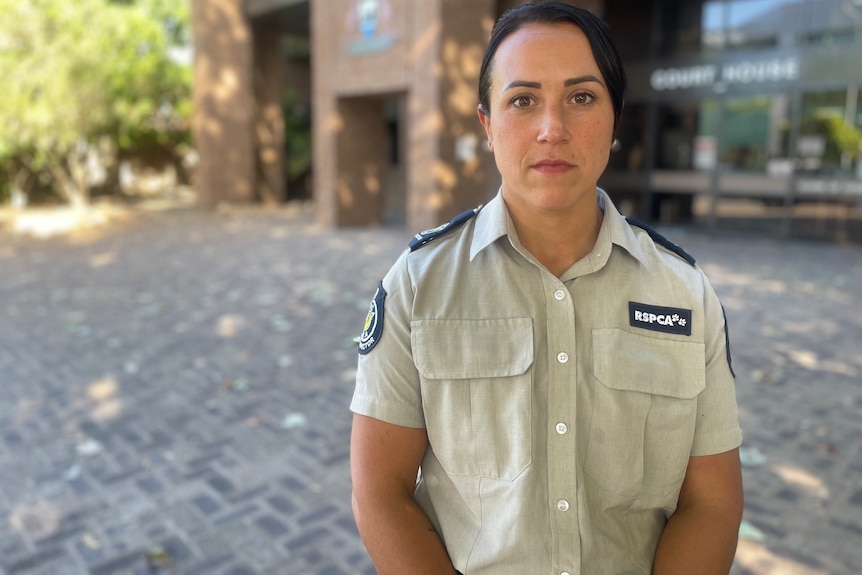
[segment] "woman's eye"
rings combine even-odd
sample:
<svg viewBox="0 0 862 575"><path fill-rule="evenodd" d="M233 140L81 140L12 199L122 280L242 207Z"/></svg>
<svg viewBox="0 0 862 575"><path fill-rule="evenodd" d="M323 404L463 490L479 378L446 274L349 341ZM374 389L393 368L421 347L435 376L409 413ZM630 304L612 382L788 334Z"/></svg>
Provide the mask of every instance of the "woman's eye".
<svg viewBox="0 0 862 575"><path fill-rule="evenodd" d="M588 93L578 93L573 96L573 101L578 104L588 104L592 102L595 98L594 96Z"/></svg>
<svg viewBox="0 0 862 575"><path fill-rule="evenodd" d="M528 96L519 96L514 98L512 102L513 106L517 108L523 108L528 107L532 103L532 99Z"/></svg>

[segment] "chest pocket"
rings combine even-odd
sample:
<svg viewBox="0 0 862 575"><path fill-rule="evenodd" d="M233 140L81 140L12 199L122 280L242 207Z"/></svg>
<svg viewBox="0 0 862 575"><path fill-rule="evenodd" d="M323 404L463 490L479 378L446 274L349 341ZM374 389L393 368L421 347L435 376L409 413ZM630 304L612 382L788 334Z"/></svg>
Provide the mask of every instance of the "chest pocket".
<svg viewBox="0 0 862 575"><path fill-rule="evenodd" d="M411 342L416 366L421 378L422 400L430 446L446 472L453 475L479 476L512 481L531 463L531 427L532 377L530 369L534 359L532 318L507 318L475 320L420 320L412 322Z"/></svg>
<svg viewBox="0 0 862 575"><path fill-rule="evenodd" d="M705 387L704 347L702 343L650 337L617 329L597 329L592 332L593 385L592 410L585 466L585 471L605 489L623 497L628 503L648 507L673 507L685 473L694 435L697 409L697 396Z"/></svg>

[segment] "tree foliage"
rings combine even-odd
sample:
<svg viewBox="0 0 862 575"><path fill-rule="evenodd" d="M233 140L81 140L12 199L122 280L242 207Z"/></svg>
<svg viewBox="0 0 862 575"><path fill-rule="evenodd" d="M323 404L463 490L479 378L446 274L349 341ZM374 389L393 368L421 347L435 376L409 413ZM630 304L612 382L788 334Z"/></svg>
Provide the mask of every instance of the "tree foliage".
<svg viewBox="0 0 862 575"><path fill-rule="evenodd" d="M862 150L862 129L858 128L847 122L842 114L826 111L817 113L803 122L802 128L804 134L814 134L822 136L824 140L823 162L829 166L839 166L846 170L853 160L860 157Z"/></svg>
<svg viewBox="0 0 862 575"><path fill-rule="evenodd" d="M131 149L151 141L171 146L187 140L190 111L190 68L171 57L171 49L188 43L188 2L169 0L0 0L0 75L8 89L0 91L0 161L5 164L7 189L39 174L48 177L56 191L73 204L87 203L89 186L86 160L98 151Z"/></svg>

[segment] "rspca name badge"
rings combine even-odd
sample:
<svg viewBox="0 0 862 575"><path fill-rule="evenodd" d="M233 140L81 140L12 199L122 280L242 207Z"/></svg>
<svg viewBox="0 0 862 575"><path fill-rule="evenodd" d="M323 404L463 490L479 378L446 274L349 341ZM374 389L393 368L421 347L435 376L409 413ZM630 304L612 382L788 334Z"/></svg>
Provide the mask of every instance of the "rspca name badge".
<svg viewBox="0 0 862 575"><path fill-rule="evenodd" d="M382 281L380 281L373 300L370 305L363 330L359 338L359 342L358 353L364 355L369 353L379 341L383 330L384 312L384 302L387 294L383 286Z"/></svg>
<svg viewBox="0 0 862 575"><path fill-rule="evenodd" d="M691 336L691 325L692 311L688 309L656 306L629 301L629 312L630 326L659 332Z"/></svg>

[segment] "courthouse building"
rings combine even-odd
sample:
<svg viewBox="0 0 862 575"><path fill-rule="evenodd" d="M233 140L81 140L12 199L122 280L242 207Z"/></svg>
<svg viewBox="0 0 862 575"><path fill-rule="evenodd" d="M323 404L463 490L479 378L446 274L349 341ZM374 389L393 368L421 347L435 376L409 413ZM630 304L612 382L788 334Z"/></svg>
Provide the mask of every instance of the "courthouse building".
<svg viewBox="0 0 862 575"><path fill-rule="evenodd" d="M403 223L411 230L428 229L494 196L500 181L476 114L476 86L482 56L494 19L518 0L192 0L195 47L195 134L199 156L197 187L203 202L238 201L278 202L311 195L319 222L332 226L360 226ZM608 170L601 182L625 212L671 222L696 215L713 223L741 200L778 211L786 229L799 202L813 200L854 212L862 198L862 97L862 0L572 0L607 20L629 74L629 93ZM303 163L295 146L285 144L285 93L291 94L289 113L310 114L310 179L288 179L286 167ZM296 139L288 121L288 140Z"/></svg>

